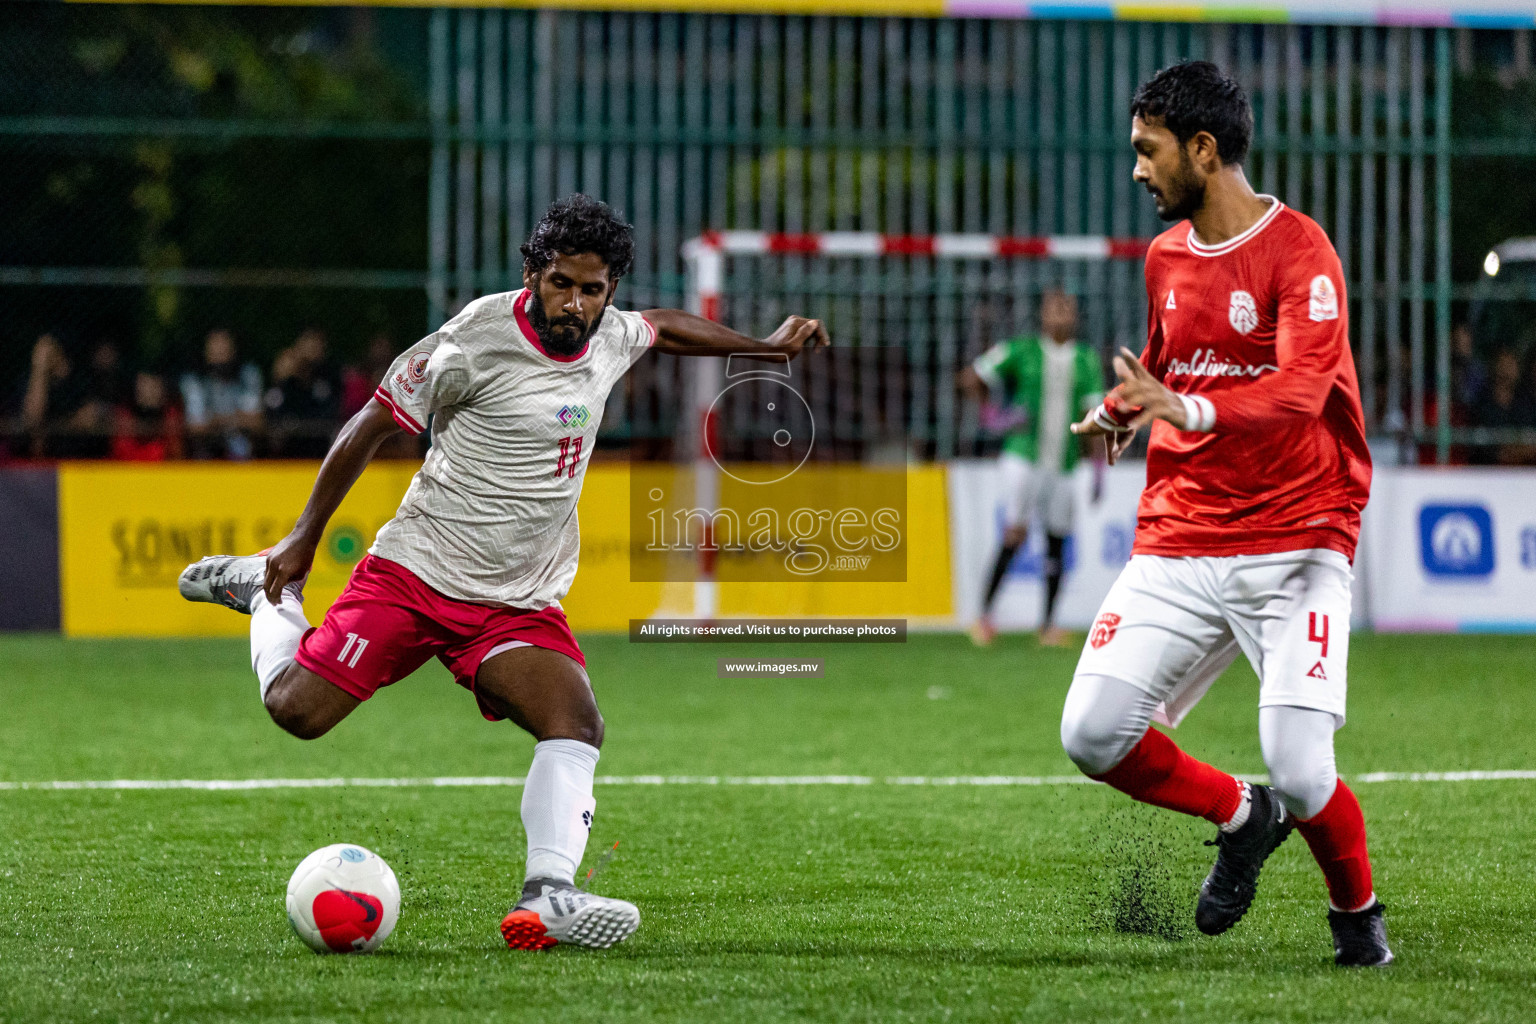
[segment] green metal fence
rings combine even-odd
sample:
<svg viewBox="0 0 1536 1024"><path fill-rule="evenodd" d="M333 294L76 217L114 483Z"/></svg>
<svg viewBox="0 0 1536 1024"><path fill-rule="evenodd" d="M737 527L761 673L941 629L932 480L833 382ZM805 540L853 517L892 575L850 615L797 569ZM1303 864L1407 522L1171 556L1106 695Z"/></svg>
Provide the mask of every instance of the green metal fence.
<svg viewBox="0 0 1536 1024"><path fill-rule="evenodd" d="M1365 406L1374 430L1450 450L1451 344L1453 309L1472 292L1451 281L1451 169L1460 146L1450 119L1457 36L1435 29L475 10L324 12L242 10L228 15L137 9L137 29L102 83L146 58L131 46L167 46L205 88L55 93L38 84L58 61L112 63L110 34L91 35L89 20L129 17L104 8L63 12L48 5L0 40L0 65L0 156L24 176L0 213L44 217L17 194L79 191L89 212L58 222L68 245L0 244L0 302L13 310L4 343L20 347L48 318L98 304L170 350L190 351L200 331L227 319L268 347L306 322L333 323L343 349L384 328L406 340L479 294L518 284L521 240L549 200L580 189L620 206L638 227L639 257L623 298L632 305L679 304L684 296L683 242L709 228L1150 236L1160 228L1147 197L1131 181L1125 109L1136 83L1179 57L1208 57L1231 69L1253 96L1258 129L1249 171L1256 185L1317 218L1335 239L1346 269ZM908 337L943 330L954 337L920 385L935 395L952 392L952 373L995 333L1030 325L1039 289L1060 282L1082 293L1086 336L1104 348L1138 338L1146 316L1138 264L941 267L912 256L886 259L838 277L838 288L910 291L914 316L945 309L949 324L914 325ZM657 361L616 398L604 427L619 437L666 434L682 393L675 369ZM238 58L203 69L191 24L243 40L277 67L266 94L240 80ZM975 425L936 401L915 411L909 434L938 456L979 450ZM219 176L265 180L257 208L220 208ZM812 304L823 267L801 259L790 272ZM1536 152L1527 139L1476 139L1467 145L1520 156ZM738 289L786 278L783 269L732 277ZM152 98L129 110L106 93Z"/></svg>

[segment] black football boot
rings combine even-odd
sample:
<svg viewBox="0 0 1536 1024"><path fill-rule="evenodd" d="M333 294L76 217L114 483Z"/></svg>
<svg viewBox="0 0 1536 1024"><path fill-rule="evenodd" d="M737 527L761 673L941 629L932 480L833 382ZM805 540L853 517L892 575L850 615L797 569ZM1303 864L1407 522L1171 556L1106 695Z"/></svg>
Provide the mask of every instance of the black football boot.
<svg viewBox="0 0 1536 1024"><path fill-rule="evenodd" d="M1219 935L1237 923L1250 907L1255 895L1259 873L1267 857L1284 842L1294 828L1294 819L1269 787L1249 783L1251 804L1247 821L1233 833L1220 833L1215 841L1206 843L1219 847L1215 864L1201 887L1196 910L1196 923L1200 931L1208 935Z"/></svg>
<svg viewBox="0 0 1536 1024"><path fill-rule="evenodd" d="M1388 945L1383 915L1384 905L1378 901L1366 909L1354 913L1329 909L1328 918L1333 937L1336 965L1346 967L1384 967L1395 959Z"/></svg>

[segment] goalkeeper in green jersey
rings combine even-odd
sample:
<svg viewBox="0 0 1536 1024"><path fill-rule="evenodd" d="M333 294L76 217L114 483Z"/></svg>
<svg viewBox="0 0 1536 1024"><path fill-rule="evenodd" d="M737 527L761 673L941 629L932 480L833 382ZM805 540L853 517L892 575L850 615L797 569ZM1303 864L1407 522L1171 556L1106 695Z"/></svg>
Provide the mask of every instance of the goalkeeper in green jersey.
<svg viewBox="0 0 1536 1024"><path fill-rule="evenodd" d="M1095 351L1075 339L1078 307L1074 297L1055 289L1042 295L1040 315L1042 335L1013 338L991 346L962 374L961 383L968 392L994 408L1002 406L1006 435L998 461L1006 492L1004 540L990 575L980 615L971 632L977 645L988 645L996 634L990 610L1011 561L1025 542L1032 514L1037 515L1046 532L1045 599L1040 641L1043 645L1062 646L1068 641L1065 632L1054 626L1053 615L1062 576L1064 544L1073 527L1075 501L1072 474L1081 454L1078 440L1069 428L1102 399L1102 367Z"/></svg>

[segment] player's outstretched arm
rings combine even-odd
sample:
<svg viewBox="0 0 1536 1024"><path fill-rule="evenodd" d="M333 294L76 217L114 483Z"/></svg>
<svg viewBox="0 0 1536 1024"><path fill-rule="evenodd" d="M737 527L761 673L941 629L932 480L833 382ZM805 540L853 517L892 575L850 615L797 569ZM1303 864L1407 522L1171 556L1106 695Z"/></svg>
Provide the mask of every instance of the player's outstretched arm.
<svg viewBox="0 0 1536 1024"><path fill-rule="evenodd" d="M278 603L283 587L294 580L302 578L310 569L325 526L384 440L400 430L391 413L381 402L371 401L346 423L325 457L308 501L291 532L273 548L268 556L264 589L269 601Z"/></svg>
<svg viewBox="0 0 1536 1024"><path fill-rule="evenodd" d="M772 335L760 340L749 337L708 319L676 309L652 309L641 314L658 332L654 349L676 355L699 356L722 356L736 354L760 357L787 356L792 359L804 349L823 348L831 343L822 321L796 316L789 316Z"/></svg>

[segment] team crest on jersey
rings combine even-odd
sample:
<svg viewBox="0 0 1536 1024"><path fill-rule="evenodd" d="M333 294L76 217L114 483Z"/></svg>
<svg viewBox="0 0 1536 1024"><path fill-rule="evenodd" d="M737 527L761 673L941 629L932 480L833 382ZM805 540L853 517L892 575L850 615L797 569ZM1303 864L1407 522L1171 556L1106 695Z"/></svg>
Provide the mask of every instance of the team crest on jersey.
<svg viewBox="0 0 1536 1024"><path fill-rule="evenodd" d="M425 379L431 353L421 352L411 355L407 365L407 371L410 381L421 384Z"/></svg>
<svg viewBox="0 0 1536 1024"><path fill-rule="evenodd" d="M1339 315L1339 307L1337 291L1330 278L1324 273L1313 277L1310 287L1309 308L1309 318L1314 321L1337 320Z"/></svg>
<svg viewBox="0 0 1536 1024"><path fill-rule="evenodd" d="M1096 649L1101 648L1113 639L1121 620L1119 615L1112 613L1102 613L1097 617L1092 626L1089 637L1089 643Z"/></svg>
<svg viewBox="0 0 1536 1024"><path fill-rule="evenodd" d="M578 429L585 427L590 419L589 410L584 406L567 406L562 407L557 414L557 419L563 427Z"/></svg>
<svg viewBox="0 0 1536 1024"><path fill-rule="evenodd" d="M1240 334L1248 335L1258 324L1259 320L1256 302L1253 296L1245 290L1236 290L1231 293L1229 307L1229 323Z"/></svg>

